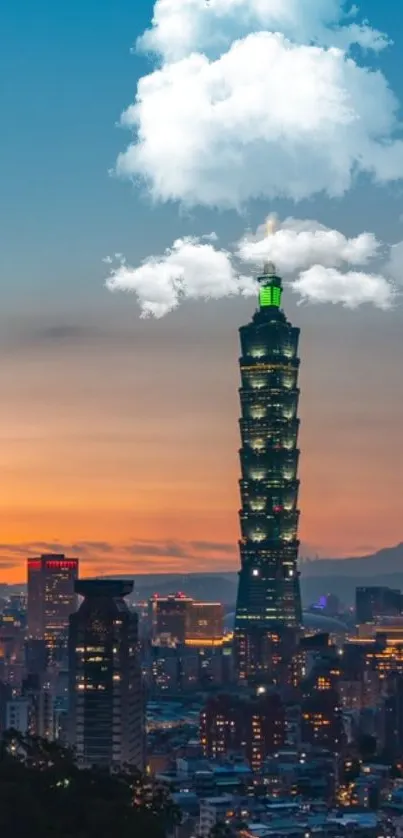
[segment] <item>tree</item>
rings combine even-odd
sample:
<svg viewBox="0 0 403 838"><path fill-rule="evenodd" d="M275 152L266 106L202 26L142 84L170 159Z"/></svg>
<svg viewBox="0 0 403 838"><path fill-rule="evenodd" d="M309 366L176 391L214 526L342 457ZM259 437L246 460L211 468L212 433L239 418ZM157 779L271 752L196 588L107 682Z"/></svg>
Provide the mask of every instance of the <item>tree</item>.
<svg viewBox="0 0 403 838"><path fill-rule="evenodd" d="M28 835L32 838L110 838L111 834L122 838L133 838L134 834L140 838L165 838L167 821L172 824L178 822L179 812L166 794L136 772L129 770L117 774L95 770L83 770L78 768L71 753L55 744L32 737L24 737L12 730L3 739L0 751L0 834Z"/></svg>
<svg viewBox="0 0 403 838"><path fill-rule="evenodd" d="M227 823L223 822L217 822L210 831L209 838L231 838L232 834L233 834L231 829Z"/></svg>

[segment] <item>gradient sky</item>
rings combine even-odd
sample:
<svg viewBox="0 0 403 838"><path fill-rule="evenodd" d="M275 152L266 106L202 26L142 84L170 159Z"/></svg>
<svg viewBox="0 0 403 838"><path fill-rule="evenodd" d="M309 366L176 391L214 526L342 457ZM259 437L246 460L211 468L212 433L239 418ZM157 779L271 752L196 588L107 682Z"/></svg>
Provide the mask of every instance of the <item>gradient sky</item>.
<svg viewBox="0 0 403 838"><path fill-rule="evenodd" d="M254 203L243 218L231 212L180 212L176 206L152 207L141 191L107 174L129 139L116 124L147 64L129 52L132 44L151 19L152 2L120 0L38 0L33 4L15 0L0 10L0 100L2 123L0 138L0 275L2 299L0 310L0 582L24 579L24 558L35 551L64 550L82 555L85 573L236 569L237 565L238 510L238 327L253 313L253 301L224 300L218 303L188 303L161 321L140 321L134 298L109 294L102 285L106 274L102 259L113 252L124 252L132 264L169 246L176 236L216 231L224 242L238 239L247 224L256 227L270 211L314 218L351 235L368 228L389 242L403 239L402 188L377 188L362 181L342 201L318 200L299 205ZM284 301L289 317L301 327L301 535L304 555L338 556L365 553L403 540L403 440L403 308L387 313L366 307L350 313L337 306L298 306L290 293ZM401 62L403 43L403 8L397 3L363 0L359 6L375 27L388 32L396 44L376 59L403 102Z"/></svg>

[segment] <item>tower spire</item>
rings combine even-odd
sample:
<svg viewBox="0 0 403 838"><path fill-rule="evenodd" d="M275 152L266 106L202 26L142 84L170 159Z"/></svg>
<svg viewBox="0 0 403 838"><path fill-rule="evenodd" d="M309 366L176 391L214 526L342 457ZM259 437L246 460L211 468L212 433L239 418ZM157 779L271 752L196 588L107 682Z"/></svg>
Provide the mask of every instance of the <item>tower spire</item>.
<svg viewBox="0 0 403 838"><path fill-rule="evenodd" d="M267 218L266 223L266 238L269 238L275 234L277 227L277 223L276 216L272 214ZM263 267L263 274L266 276L276 276L276 267L272 261L265 261Z"/></svg>
<svg viewBox="0 0 403 838"><path fill-rule="evenodd" d="M280 308L281 303L282 287L281 278L277 276L275 264L271 261L265 261L263 267L263 273L258 277L259 287L259 299L260 309L267 308ZM268 238L274 234L276 230L276 216L270 215L266 222L266 237Z"/></svg>

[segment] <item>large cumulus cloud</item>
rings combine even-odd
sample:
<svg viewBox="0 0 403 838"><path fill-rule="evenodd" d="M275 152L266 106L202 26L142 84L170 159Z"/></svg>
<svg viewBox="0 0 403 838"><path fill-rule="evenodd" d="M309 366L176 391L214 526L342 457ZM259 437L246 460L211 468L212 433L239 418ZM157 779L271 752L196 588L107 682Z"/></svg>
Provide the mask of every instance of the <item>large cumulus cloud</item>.
<svg viewBox="0 0 403 838"><path fill-rule="evenodd" d="M200 205L241 208L249 199L286 197L297 201L321 192L336 197L348 190L355 178L364 173L381 183L397 179L403 175L403 145L397 119L399 105L383 74L367 64L369 51L383 49L388 39L368 25L343 13L343 3L333 0L186 0L156 0L152 26L140 40L137 47L151 52L156 68L140 79L134 101L122 115L121 124L132 131L132 141L117 159L116 170L121 176L142 181L155 201L178 201L189 206ZM361 48L353 55L349 49L354 45Z"/></svg>

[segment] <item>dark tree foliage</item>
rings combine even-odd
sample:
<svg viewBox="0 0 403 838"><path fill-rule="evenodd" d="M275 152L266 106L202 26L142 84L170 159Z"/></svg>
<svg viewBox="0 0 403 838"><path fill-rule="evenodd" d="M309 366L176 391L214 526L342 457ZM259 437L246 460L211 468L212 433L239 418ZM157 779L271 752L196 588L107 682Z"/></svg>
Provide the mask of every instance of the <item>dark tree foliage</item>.
<svg viewBox="0 0 403 838"><path fill-rule="evenodd" d="M233 834L231 828L224 822L217 822L210 831L209 838L231 838L232 834Z"/></svg>
<svg viewBox="0 0 403 838"><path fill-rule="evenodd" d="M7 732L0 745L0 835L28 835L32 838L109 838L114 835L124 838L165 838L167 829L179 821L179 813L164 791L153 786L148 779L129 769L121 774L111 774L93 770L82 770L75 765L72 753L55 744L31 737L24 737L14 732Z"/></svg>

